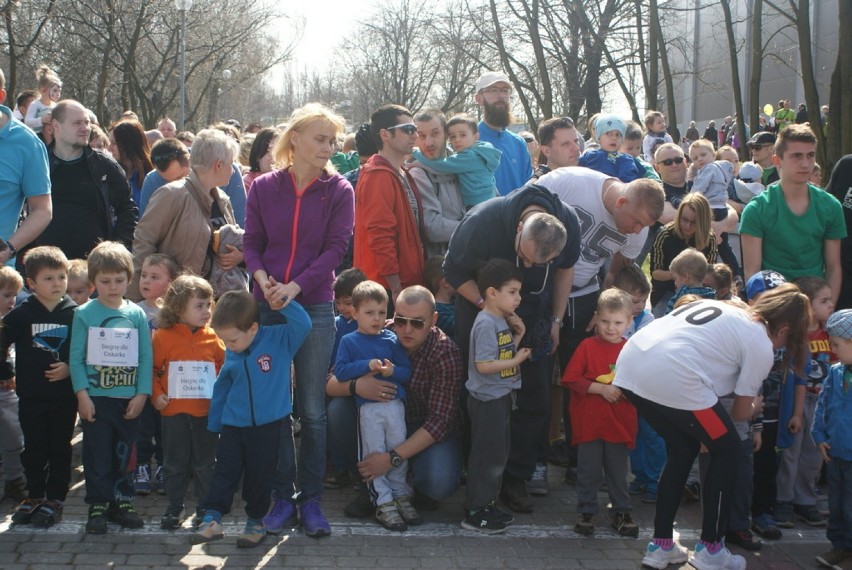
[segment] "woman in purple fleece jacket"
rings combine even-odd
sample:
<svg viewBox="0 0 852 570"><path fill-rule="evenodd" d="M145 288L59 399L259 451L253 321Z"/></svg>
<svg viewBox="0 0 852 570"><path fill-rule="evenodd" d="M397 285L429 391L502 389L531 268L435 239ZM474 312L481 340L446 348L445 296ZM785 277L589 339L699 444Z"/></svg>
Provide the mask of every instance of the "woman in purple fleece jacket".
<svg viewBox="0 0 852 570"><path fill-rule="evenodd" d="M350 183L334 171L329 161L336 138L344 129L343 119L320 104L309 104L295 111L272 152L278 169L256 178L247 200L244 242L245 263L256 284L254 293L261 306L261 324L275 324L281 313L269 310L269 304L297 299L311 317L313 328L294 359L295 408L301 420L302 430L297 478L293 435L290 420L283 421L279 465L273 489L274 502L263 523L267 531L277 533L300 520L307 535L317 537L330 535L330 528L320 508L326 452L325 381L335 334L332 283L335 269L342 259L353 231L354 217L354 194ZM300 492L296 500L297 479Z"/></svg>

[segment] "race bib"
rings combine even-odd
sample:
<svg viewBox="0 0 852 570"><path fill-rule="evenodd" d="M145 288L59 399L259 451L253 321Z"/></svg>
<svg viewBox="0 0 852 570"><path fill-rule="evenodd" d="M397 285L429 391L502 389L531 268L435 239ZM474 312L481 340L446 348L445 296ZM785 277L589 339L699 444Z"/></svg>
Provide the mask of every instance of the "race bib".
<svg viewBox="0 0 852 570"><path fill-rule="evenodd" d="M212 399L214 384L217 376L214 363L206 361L178 361L169 363L168 380L168 399Z"/></svg>
<svg viewBox="0 0 852 570"><path fill-rule="evenodd" d="M131 328L114 328L90 327L88 333L87 358L87 364L94 366L137 367L139 345L138 330Z"/></svg>

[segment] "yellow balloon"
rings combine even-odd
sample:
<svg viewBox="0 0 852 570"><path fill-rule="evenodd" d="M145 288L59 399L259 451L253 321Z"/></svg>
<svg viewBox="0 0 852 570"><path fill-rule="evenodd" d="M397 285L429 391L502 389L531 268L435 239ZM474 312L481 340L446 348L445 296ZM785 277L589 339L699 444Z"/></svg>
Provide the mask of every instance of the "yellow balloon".
<svg viewBox="0 0 852 570"><path fill-rule="evenodd" d="M763 110L764 114L768 115L772 115L774 110L773 106L770 104L766 104L763 108Z"/></svg>

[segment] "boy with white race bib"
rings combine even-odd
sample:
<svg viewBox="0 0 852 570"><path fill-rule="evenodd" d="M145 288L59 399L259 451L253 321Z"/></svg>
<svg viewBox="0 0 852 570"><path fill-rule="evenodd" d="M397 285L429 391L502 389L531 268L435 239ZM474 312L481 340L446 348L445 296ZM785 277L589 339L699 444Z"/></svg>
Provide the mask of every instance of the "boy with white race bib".
<svg viewBox="0 0 852 570"><path fill-rule="evenodd" d="M158 326L153 335L154 373L152 404L160 412L164 452L164 487L169 503L161 522L161 528L169 530L179 528L184 507L184 499L192 476L194 482L194 496L199 499L206 497L213 475L218 439L218 434L207 430L208 417L214 382L225 360L225 346L210 326L214 293L211 285L205 280L195 275L183 275L174 280L166 292L158 318ZM198 505L193 523L196 527L203 518L203 509Z"/></svg>

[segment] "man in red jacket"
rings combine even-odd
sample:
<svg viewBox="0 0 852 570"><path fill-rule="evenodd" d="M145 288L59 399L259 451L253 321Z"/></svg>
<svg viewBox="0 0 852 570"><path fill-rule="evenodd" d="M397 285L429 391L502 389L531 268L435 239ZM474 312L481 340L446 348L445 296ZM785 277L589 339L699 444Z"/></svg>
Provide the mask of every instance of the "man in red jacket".
<svg viewBox="0 0 852 570"><path fill-rule="evenodd" d="M371 115L371 132L379 151L363 166L355 192L354 266L360 268L368 278L381 284L391 292L390 298L395 299L404 288L421 282L424 262L420 234L422 219L422 207L415 180L401 167L412 151L417 139L416 129L411 112L400 105L385 105Z"/></svg>

